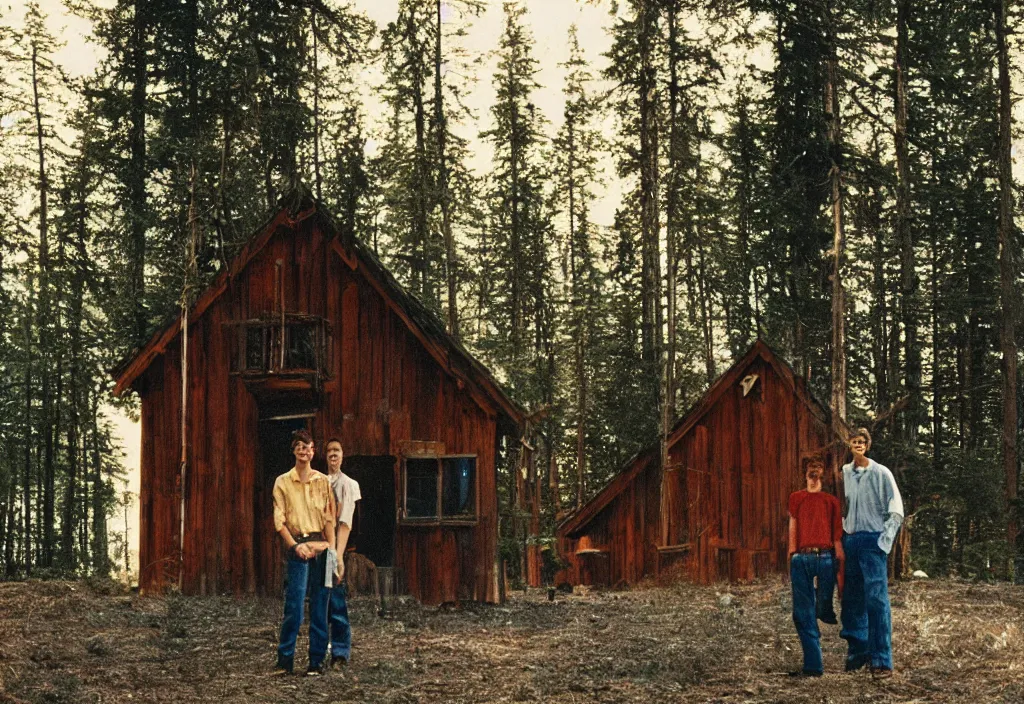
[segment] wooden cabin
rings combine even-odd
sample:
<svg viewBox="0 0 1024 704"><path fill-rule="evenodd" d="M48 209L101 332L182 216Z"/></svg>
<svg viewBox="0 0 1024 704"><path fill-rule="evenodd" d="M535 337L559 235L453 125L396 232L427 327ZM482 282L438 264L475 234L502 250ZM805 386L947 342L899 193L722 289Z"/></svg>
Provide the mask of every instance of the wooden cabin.
<svg viewBox="0 0 1024 704"><path fill-rule="evenodd" d="M140 586L153 591L175 584L188 594L280 592L284 551L273 527L272 488L276 477L293 466L289 435L299 427L312 432L322 470L325 440L336 434L344 444L343 470L362 485L350 545L381 568L391 568L395 582L423 602L498 601L496 466L504 436L517 436L524 415L486 371L419 301L404 291L369 248L352 238L343 236L320 204L307 197L297 207L281 209L198 298L187 324L187 400L185 462L181 470L182 334L180 317L155 335L116 371L116 394L135 389L142 403Z"/></svg>
<svg viewBox="0 0 1024 704"><path fill-rule="evenodd" d="M799 464L802 453L830 446L830 410L812 397L803 381L766 343L759 341L709 388L701 400L675 425L669 436L667 470L662 474L658 444L636 455L595 497L559 525L556 532L559 553L570 564L556 579L570 584L609 585L634 584L644 578L666 573L702 583L746 580L787 569L788 495L806 484ZM835 493L836 471L825 480L825 489Z"/></svg>

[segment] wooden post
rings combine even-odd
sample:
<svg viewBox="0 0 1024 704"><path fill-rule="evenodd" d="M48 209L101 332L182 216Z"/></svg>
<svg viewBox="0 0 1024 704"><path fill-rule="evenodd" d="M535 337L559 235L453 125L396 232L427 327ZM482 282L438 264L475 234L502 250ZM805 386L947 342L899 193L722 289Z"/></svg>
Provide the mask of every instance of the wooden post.
<svg viewBox="0 0 1024 704"><path fill-rule="evenodd" d="M186 254L186 267L181 299L181 391L179 475L178 479L179 505L178 588L183 590L184 568L184 551L186 508L186 490L188 451L188 404L188 352L189 318L193 286L197 275L198 228L196 209L196 184L197 170L194 159L191 165L189 220L189 236Z"/></svg>
<svg viewBox="0 0 1024 704"><path fill-rule="evenodd" d="M280 333L279 342L280 346L279 355L279 370L284 369L285 365L285 309L284 292L283 273L284 259L278 259L275 263L275 271L277 278L278 295L280 316Z"/></svg>

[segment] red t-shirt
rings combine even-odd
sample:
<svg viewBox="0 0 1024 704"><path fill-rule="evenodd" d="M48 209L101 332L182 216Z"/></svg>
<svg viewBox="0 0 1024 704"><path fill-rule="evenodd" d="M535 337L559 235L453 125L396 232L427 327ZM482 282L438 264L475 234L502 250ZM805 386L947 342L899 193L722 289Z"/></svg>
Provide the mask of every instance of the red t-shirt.
<svg viewBox="0 0 1024 704"><path fill-rule="evenodd" d="M789 498L789 515L797 521L797 550L808 548L832 548L835 541L840 540L842 536L842 520L840 503L836 497L823 491L813 492L802 490L791 494Z"/></svg>

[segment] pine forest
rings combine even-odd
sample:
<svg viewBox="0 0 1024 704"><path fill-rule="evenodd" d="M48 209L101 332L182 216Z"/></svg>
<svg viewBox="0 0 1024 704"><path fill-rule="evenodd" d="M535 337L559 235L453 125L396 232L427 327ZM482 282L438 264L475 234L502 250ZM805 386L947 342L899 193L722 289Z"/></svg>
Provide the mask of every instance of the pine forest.
<svg viewBox="0 0 1024 704"><path fill-rule="evenodd" d="M128 463L113 418L139 415L137 398L114 398L112 370L197 298L283 201L306 191L325 205L343 232L367 245L528 413L533 460L520 468L511 457L499 473L500 553L513 580L524 578L526 551L553 546L556 525L595 495L635 453L658 443L719 376L759 338L778 351L838 420L867 428L903 490L912 567L936 574L1008 579L1024 554L1019 494L1023 401L1019 389L1022 267L1017 153L1023 8L1016 2L777 0L579 0L580 11L604 18L600 43L574 24L556 40L537 41L547 10L531 0L397 0L384 22L357 3L334 0L65 0L0 6L0 571L5 577L106 575L125 568ZM83 73L67 63L62 25L83 26L94 67ZM484 21L500 22L500 34L483 49L472 37Z"/></svg>

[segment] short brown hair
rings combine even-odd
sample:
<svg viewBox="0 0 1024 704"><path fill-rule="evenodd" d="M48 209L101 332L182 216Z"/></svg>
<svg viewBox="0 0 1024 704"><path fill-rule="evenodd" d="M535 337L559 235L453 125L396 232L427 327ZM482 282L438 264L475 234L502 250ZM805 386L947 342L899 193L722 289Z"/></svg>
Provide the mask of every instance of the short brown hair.
<svg viewBox="0 0 1024 704"><path fill-rule="evenodd" d="M337 443L343 450L343 444L340 438L336 436L331 436L327 441L324 446L325 449L328 448L331 443Z"/></svg>
<svg viewBox="0 0 1024 704"><path fill-rule="evenodd" d="M313 438L307 429L299 429L292 432L291 448L294 449L298 443L313 444Z"/></svg>
<svg viewBox="0 0 1024 704"><path fill-rule="evenodd" d="M870 434L867 428L861 427L855 430L851 433L849 437L849 441L851 441L855 438L860 437L864 438L869 449L870 449L872 443L872 439Z"/></svg>
<svg viewBox="0 0 1024 704"><path fill-rule="evenodd" d="M805 453L801 459L801 468L805 473L810 464L815 463L820 463L824 465L828 464L829 453L828 450L822 449L815 450Z"/></svg>

